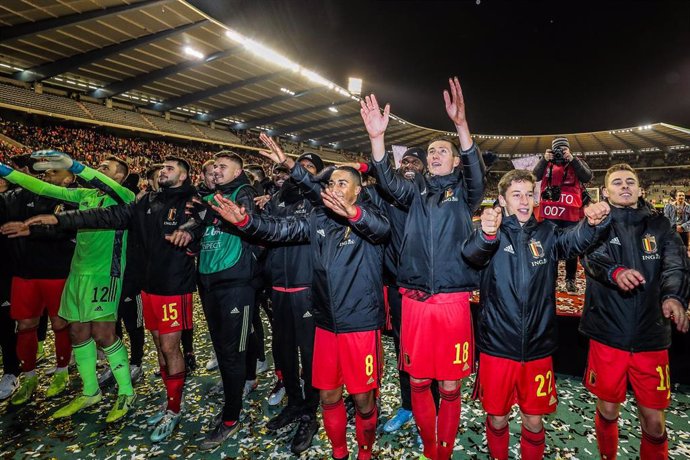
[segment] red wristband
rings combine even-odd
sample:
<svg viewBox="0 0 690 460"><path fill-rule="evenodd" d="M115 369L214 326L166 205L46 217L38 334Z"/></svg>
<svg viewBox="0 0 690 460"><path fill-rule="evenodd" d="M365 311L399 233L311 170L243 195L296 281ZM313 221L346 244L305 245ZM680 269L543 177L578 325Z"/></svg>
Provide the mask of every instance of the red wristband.
<svg viewBox="0 0 690 460"><path fill-rule="evenodd" d="M624 267L618 267L613 271L612 276L613 281L616 282L617 276L623 271L627 269Z"/></svg>
<svg viewBox="0 0 690 460"><path fill-rule="evenodd" d="M249 214L247 214L242 221L236 223L232 223L236 226L240 228L242 228L248 225L249 221Z"/></svg>
<svg viewBox="0 0 690 460"><path fill-rule="evenodd" d="M356 213L354 217L350 218L348 218L349 221L354 222L358 221L361 218L362 214L361 208L359 206L355 206L356 210Z"/></svg>
<svg viewBox="0 0 690 460"><path fill-rule="evenodd" d="M369 171L369 167L367 163L360 162L359 165L358 171L361 173L366 173Z"/></svg>
<svg viewBox="0 0 690 460"><path fill-rule="evenodd" d="M482 231L483 234L485 239L490 241L496 239L496 235L490 235Z"/></svg>

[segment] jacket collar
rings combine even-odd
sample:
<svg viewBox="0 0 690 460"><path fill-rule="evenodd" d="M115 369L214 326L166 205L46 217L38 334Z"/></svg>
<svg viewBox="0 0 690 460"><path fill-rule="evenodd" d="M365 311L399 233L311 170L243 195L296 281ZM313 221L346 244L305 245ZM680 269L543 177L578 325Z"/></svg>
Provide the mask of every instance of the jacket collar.
<svg viewBox="0 0 690 460"><path fill-rule="evenodd" d="M239 176L234 179L230 182L222 185L217 185L215 191L225 195L233 193L238 188L243 185L251 185L250 181L244 171L242 171Z"/></svg>

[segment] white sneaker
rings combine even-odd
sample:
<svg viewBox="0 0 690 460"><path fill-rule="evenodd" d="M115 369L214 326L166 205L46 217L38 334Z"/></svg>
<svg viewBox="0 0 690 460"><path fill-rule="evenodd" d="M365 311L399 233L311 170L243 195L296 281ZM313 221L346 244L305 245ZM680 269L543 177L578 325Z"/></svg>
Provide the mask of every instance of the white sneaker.
<svg viewBox="0 0 690 460"><path fill-rule="evenodd" d="M282 380L278 380L275 385L270 394L268 400L268 404L271 406L275 406L281 403L281 402L285 396L286 392L284 384Z"/></svg>
<svg viewBox="0 0 690 460"><path fill-rule="evenodd" d="M0 400L4 400L10 397L19 386L19 382L16 376L9 374L5 374L0 380Z"/></svg>
<svg viewBox="0 0 690 460"><path fill-rule="evenodd" d="M247 380L244 387L243 394L243 399L244 399L258 387L258 384L256 380Z"/></svg>
<svg viewBox="0 0 690 460"><path fill-rule="evenodd" d="M141 366L134 365L130 364L130 375L132 384L136 383L142 379L143 375L143 370Z"/></svg>
<svg viewBox="0 0 690 460"><path fill-rule="evenodd" d="M211 359L207 362L206 367L205 365L206 370L210 371L215 369L218 368L218 361L216 356L213 352Z"/></svg>
<svg viewBox="0 0 690 460"><path fill-rule="evenodd" d="M105 386L112 382L114 382L114 377L112 371L109 366L98 376L98 383L100 387Z"/></svg>
<svg viewBox="0 0 690 460"><path fill-rule="evenodd" d="M259 374L265 373L269 368L268 362L265 360L263 361L257 360L256 373Z"/></svg>

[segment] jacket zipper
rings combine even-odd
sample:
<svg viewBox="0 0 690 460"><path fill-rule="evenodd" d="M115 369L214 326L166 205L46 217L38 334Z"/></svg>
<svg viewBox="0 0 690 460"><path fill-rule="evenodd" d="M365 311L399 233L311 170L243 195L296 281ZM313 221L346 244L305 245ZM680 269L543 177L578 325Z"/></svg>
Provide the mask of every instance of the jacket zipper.
<svg viewBox="0 0 690 460"><path fill-rule="evenodd" d="M430 211L429 215L430 227L430 236L431 234L430 243L430 272L431 276L430 279L431 281L429 286L430 294L435 294L434 271L434 240L435 236L434 233L434 227L433 223L434 221L433 217L434 207L432 202L432 206L429 207Z"/></svg>
<svg viewBox="0 0 690 460"><path fill-rule="evenodd" d="M525 249L526 238L523 229L520 229L520 233L518 235L518 240L519 248L516 252L518 255L518 262L520 269L520 282L519 286L525 286L525 278L524 274L525 267L523 253ZM524 303L522 295L520 298L520 303L521 341L521 362L525 363L525 336Z"/></svg>

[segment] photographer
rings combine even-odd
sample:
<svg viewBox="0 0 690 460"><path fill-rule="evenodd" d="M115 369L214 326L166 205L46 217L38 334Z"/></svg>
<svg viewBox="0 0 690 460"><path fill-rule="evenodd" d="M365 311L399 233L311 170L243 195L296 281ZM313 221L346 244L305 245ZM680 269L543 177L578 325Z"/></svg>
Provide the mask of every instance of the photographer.
<svg viewBox="0 0 690 460"><path fill-rule="evenodd" d="M541 180L541 189L539 205L535 213L540 220L547 219L552 221L561 228L566 228L576 225L583 215L583 198L586 194L584 184L592 180L593 174L585 162L573 156L571 152L568 139L564 137L555 137L552 142L552 148L546 150L543 158L538 162L533 171L537 180ZM566 291L571 294L577 294L575 279L577 268L577 257L566 259Z"/></svg>

